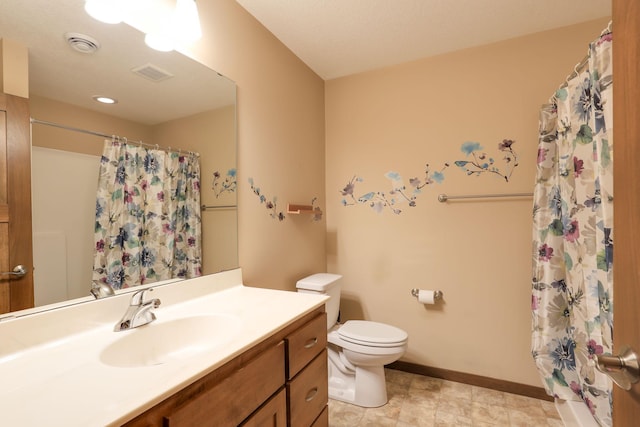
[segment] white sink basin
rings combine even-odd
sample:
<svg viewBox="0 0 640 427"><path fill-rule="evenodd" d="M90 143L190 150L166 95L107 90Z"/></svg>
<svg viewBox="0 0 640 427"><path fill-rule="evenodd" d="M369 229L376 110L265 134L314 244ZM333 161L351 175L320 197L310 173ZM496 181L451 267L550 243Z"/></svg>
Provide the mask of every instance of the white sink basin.
<svg viewBox="0 0 640 427"><path fill-rule="evenodd" d="M184 317L166 321L158 320L149 324L128 331L116 332L124 335L106 347L100 354L100 361L107 365L117 367L138 367L158 365L184 359L202 352L208 351L224 344L236 336L240 328L241 322L236 316L212 314L214 315L200 315Z"/></svg>

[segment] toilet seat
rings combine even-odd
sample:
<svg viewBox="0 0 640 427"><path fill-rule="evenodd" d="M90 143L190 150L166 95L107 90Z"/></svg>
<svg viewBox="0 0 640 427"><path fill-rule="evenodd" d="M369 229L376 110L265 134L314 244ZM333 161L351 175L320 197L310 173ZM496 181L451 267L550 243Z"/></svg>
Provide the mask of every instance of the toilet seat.
<svg viewBox="0 0 640 427"><path fill-rule="evenodd" d="M398 328L385 324L371 321L355 320L349 320L336 330L342 340L355 344L370 347L381 347L386 348L402 346L407 342L408 336L406 332Z"/></svg>

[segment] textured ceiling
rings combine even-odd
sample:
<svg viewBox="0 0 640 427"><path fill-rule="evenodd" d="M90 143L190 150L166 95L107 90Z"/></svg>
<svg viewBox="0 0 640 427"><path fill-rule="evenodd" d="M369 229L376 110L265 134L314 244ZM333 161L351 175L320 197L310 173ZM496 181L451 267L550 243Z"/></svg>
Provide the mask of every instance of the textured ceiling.
<svg viewBox="0 0 640 427"><path fill-rule="evenodd" d="M609 16L611 12L611 0L236 0L323 79L330 79L493 42Z"/></svg>

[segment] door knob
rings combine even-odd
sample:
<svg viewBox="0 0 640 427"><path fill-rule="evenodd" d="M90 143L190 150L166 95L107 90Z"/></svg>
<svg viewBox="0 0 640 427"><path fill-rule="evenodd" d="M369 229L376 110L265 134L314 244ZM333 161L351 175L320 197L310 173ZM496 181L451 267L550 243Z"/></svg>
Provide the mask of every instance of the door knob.
<svg viewBox="0 0 640 427"><path fill-rule="evenodd" d="M22 265L17 265L12 271L8 272L0 272L0 275L11 275L17 277L21 277L25 276L27 272L24 266Z"/></svg>
<svg viewBox="0 0 640 427"><path fill-rule="evenodd" d="M621 351L620 355L614 356L602 355L598 355L596 359L596 368L601 372L609 376L614 383L624 390L630 390L633 384L637 383L640 379L640 366L637 355L631 348L623 347Z"/></svg>

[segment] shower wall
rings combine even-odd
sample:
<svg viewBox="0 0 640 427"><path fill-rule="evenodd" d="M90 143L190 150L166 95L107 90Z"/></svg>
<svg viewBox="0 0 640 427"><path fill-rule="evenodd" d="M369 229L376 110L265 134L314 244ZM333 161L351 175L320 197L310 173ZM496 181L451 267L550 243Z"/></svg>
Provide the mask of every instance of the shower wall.
<svg viewBox="0 0 640 427"><path fill-rule="evenodd" d="M409 332L409 348L402 360L421 365L505 380L528 385L541 386L530 352L531 220L532 199L487 199L438 203L438 194L518 193L532 192L537 154L538 111L577 62L584 57L588 45L609 22L603 19L478 47L326 82L326 137L327 253L328 271L343 274L342 319L362 317L395 325ZM445 295L442 305L421 306L410 294L411 288L441 289ZM381 192L391 206L375 210Z"/></svg>
<svg viewBox="0 0 640 427"><path fill-rule="evenodd" d="M82 297L89 295L93 258L93 234L99 157L95 156L40 147L33 147L32 154L33 246L34 250L34 297L36 306Z"/></svg>

